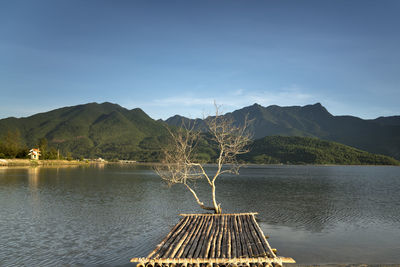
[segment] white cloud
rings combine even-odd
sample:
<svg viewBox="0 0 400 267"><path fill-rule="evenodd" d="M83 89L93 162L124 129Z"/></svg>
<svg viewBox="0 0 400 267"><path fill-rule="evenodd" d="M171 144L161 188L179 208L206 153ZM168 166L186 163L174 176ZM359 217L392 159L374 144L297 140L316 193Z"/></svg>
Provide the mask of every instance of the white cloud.
<svg viewBox="0 0 400 267"><path fill-rule="evenodd" d="M156 112L150 112L156 117L167 118L175 114L179 114L185 116L191 115L195 117L202 117L204 113L208 113L213 111L213 106L214 100L218 105L222 105L223 112L228 112L257 103L263 106L276 105L285 106L313 104L311 103L319 102L317 98L300 87L295 85L275 90L270 90L254 91L242 89L233 90L229 93L223 94L224 92L217 93L213 96L201 96L190 94L179 96L174 96L156 99L141 106L153 109L158 107L163 109Z"/></svg>
<svg viewBox="0 0 400 267"><path fill-rule="evenodd" d="M243 89L239 89L233 92L234 97L235 96L239 96L243 94L244 90Z"/></svg>

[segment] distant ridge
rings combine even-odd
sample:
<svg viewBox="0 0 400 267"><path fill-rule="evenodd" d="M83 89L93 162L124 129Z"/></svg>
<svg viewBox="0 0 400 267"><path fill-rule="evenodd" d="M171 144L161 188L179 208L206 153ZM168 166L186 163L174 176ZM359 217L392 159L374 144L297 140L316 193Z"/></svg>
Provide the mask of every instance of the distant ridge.
<svg viewBox="0 0 400 267"><path fill-rule="evenodd" d="M255 139L273 135L314 137L344 144L373 153L384 154L395 158L400 159L400 116L385 117L381 117L374 120L365 120L352 116L335 116L329 113L319 102L313 105L281 107L274 105L266 107L257 104L251 105L224 115L233 118L235 122L239 124L243 123L245 116L252 120L250 127ZM166 120L166 124L178 126L184 120L188 121L189 119L177 115ZM201 119L197 119L196 123L202 128L204 123Z"/></svg>
<svg viewBox="0 0 400 267"><path fill-rule="evenodd" d="M82 157L87 158L103 157L109 159L117 158L122 159L131 159L141 161L153 161L158 159L161 147L169 137L164 124L180 126L182 120L194 121L178 115L169 118L165 122L161 120L155 121L139 108L129 110L117 104L106 102L101 104L93 103L65 107L23 118L8 118L0 120L0 138L6 135L8 131L18 130L21 135L21 142L29 148L38 144L39 139L44 138L48 140L49 146L60 150L64 155L69 152L76 158ZM319 103L313 105L284 107L274 105L267 107L256 104L223 115L233 118L237 124L243 123L246 114L252 121L250 127L256 141L267 136L288 136L311 137L332 141L370 152L400 158L400 116L382 117L372 120L363 120L359 118L350 116L333 116ZM204 158L212 159L212 146L203 147ZM197 118L196 123L200 129L205 125L203 120ZM267 153L258 151L262 155Z"/></svg>

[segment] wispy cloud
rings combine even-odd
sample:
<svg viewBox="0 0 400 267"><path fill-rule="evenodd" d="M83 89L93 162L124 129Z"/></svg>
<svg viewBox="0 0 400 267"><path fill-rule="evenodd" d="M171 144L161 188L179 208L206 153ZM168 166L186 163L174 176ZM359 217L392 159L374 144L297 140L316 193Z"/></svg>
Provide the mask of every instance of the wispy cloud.
<svg viewBox="0 0 400 267"><path fill-rule="evenodd" d="M298 105L307 104L316 99L314 96L305 92L299 87L294 85L292 86L276 90L267 90L258 92L254 91L247 91L243 89L234 90L226 94L222 95L209 96L205 97L199 96L177 96L154 100L150 105L156 106L160 105L160 106L180 104L189 106L198 105L212 105L214 101L224 106L233 107L241 107L257 103L261 105L272 105L274 104L287 106L288 105Z"/></svg>
<svg viewBox="0 0 400 267"><path fill-rule="evenodd" d="M162 106L181 105L187 106L200 105L207 105L211 103L212 104L214 100L213 98L206 98L190 96L172 96L174 97L169 97L162 99L156 99L147 105L152 106L157 106L164 107Z"/></svg>
<svg viewBox="0 0 400 267"><path fill-rule="evenodd" d="M156 99L141 106L153 109L158 107L163 109L164 115L159 112L154 116L165 118L175 114L185 115L190 114L200 118L205 112L212 112L214 100L217 104L222 105L223 112L229 112L233 110L257 103L264 106L273 105L289 106L292 105L306 105L314 102L318 102L317 97L307 92L302 88L296 85L292 85L287 87L276 90L270 90L254 91L242 89L233 90L227 93L215 93L215 95L205 96L190 94L179 96L174 96Z"/></svg>

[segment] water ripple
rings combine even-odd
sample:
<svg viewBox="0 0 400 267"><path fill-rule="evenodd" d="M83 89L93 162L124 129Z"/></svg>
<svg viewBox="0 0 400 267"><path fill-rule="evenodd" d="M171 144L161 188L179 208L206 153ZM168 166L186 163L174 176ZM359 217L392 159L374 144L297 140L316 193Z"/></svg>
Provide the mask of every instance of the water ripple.
<svg viewBox="0 0 400 267"><path fill-rule="evenodd" d="M178 213L200 212L191 195L183 187L166 188L150 169L144 169L107 167L101 170L95 168L81 169L52 169L40 168L37 172L24 169L2 170L0 176L0 266L20 266L28 263L32 266L117 266L129 264L129 259L134 256L146 256L179 219ZM335 255L340 252L342 257L357 262L370 257L357 248L376 251L369 244L374 244L379 247L379 253L370 258L369 262L400 262L400 255L393 249L399 247L400 231L400 168L362 167L325 167L297 166L261 167L245 167L239 176L224 176L217 184L217 196L225 212L257 211L260 224L276 246L289 256L295 257L299 262L324 263L323 255ZM196 189L203 200L209 200L209 189L206 184L198 183ZM303 251L301 247L313 247L313 253ZM343 252L343 246L349 250Z"/></svg>

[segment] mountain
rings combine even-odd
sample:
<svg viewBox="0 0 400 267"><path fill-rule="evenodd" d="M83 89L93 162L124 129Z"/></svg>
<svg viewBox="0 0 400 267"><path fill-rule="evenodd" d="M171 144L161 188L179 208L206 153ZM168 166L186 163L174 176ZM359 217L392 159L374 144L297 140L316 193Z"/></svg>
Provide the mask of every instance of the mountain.
<svg viewBox="0 0 400 267"><path fill-rule="evenodd" d="M289 136L269 136L255 140L250 146L250 152L242 155L241 159L247 162L259 163L280 163L303 164L331 164L362 165L400 165L400 162L388 156L374 154L357 149L341 144L329 141L324 141L316 138Z"/></svg>
<svg viewBox="0 0 400 267"><path fill-rule="evenodd" d="M93 103L62 108L24 118L9 118L0 120L0 148L8 140L12 140L16 130L20 133L20 142L30 148L38 145L40 139L46 138L48 145L48 149L53 148L53 154L57 155L57 149L64 155L70 155L76 158L83 157L88 158L103 157L107 159L132 159L142 161L154 161L158 160L161 147L169 136L163 121L155 121L139 108L129 110L116 104L106 102L101 104ZM298 162L311 163L300 157L312 154L316 163L327 163L326 159L320 154L336 151L347 151L351 157L351 162L358 164L373 164L371 159L375 160L376 164L382 164L389 161L363 154L361 162L357 156L365 152L335 148L331 151L320 150L316 151L316 141L311 142L304 139L290 139L286 142L282 139L265 139L266 136L287 136L312 137L344 144L373 153L383 154L400 158L400 116L386 117L381 117L374 120L364 120L350 116L333 116L320 103L314 105L286 107L273 106L263 107L257 104L225 114L239 124L243 122L247 114L251 121L250 128L254 135L253 151L248 155L247 160L261 162L267 159L283 162ZM217 154L212 143L205 134L198 148L198 157L207 162L212 162ZM289 160L269 153L268 149L286 151L289 147L293 148L296 142L303 147L293 150L297 161ZM180 126L182 121L194 121L177 115L165 121L170 125ZM328 156L336 160L330 162L347 162L343 156ZM205 127L205 121L197 118L196 123L200 129ZM0 155L6 156L8 151L2 150ZM311 151L307 150L305 144L309 144ZM21 153L21 157L27 154Z"/></svg>
<svg viewBox="0 0 400 267"><path fill-rule="evenodd" d="M123 158L145 158L151 156L152 153L158 153L158 148L154 149L166 133L163 123L155 121L139 108L128 110L116 104L106 102L101 104L93 103L62 108L24 118L9 118L0 120L0 136L4 135L8 131L17 129L21 135L22 142L29 147L37 145L39 139L46 138L50 146L59 148L63 152L71 151L74 157L96 157L100 156L108 158L116 157ZM147 144L153 144L153 148Z"/></svg>
<svg viewBox="0 0 400 267"><path fill-rule="evenodd" d="M256 104L235 111L224 115L230 117L238 124L243 124L246 115L251 122L249 127L255 139L273 135L292 136L314 137L344 144L373 153L382 154L394 157L400 160L400 116L386 117L381 117L374 120L365 120L351 116L335 116L329 113L319 102L313 105L281 107L274 105L266 107ZM166 120L166 123L177 126L181 124L182 120L188 121L189 119L177 115ZM197 124L199 128L204 128L204 121L197 119Z"/></svg>
<svg viewBox="0 0 400 267"><path fill-rule="evenodd" d="M387 117L380 117L374 120L372 120L382 125L386 125L399 126L400 124L400 116L391 116Z"/></svg>

